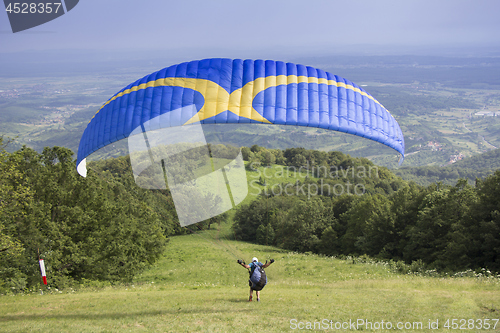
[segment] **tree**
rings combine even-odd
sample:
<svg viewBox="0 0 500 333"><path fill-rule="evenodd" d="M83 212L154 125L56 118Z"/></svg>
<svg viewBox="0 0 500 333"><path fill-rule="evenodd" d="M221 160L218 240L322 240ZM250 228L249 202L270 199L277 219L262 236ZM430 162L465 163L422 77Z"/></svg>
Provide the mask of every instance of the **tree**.
<svg viewBox="0 0 500 333"><path fill-rule="evenodd" d="M474 243L477 250L476 254L478 262L484 266L496 271L500 271L500 170L497 170L494 174L488 177L483 182L479 181L477 187L477 191L479 199L473 208L472 215L477 226L474 231Z"/></svg>
<svg viewBox="0 0 500 333"><path fill-rule="evenodd" d="M272 245L274 244L275 234L274 230L271 224L267 223L266 225L262 224L257 228L256 235L256 242L260 244L267 245Z"/></svg>
<svg viewBox="0 0 500 333"><path fill-rule="evenodd" d="M385 251L389 251L395 241L394 217L390 210L391 206L389 199L385 196L376 194L378 195L365 195L360 199L344 214L343 218L347 220L347 229L345 234L342 239L344 251L349 254L366 254L376 256Z"/></svg>
<svg viewBox="0 0 500 333"><path fill-rule="evenodd" d="M262 163L266 166L270 166L276 162L276 156L269 151L267 150L260 153L262 157L261 159Z"/></svg>
<svg viewBox="0 0 500 333"><path fill-rule="evenodd" d="M279 246L290 250L303 252L310 251L318 253L320 244L320 240L323 231L330 222L330 216L325 214L326 210L321 199L317 197L314 197L309 200L302 199L298 199L293 207L278 222L278 226L276 230L276 242Z"/></svg>
<svg viewBox="0 0 500 333"><path fill-rule="evenodd" d="M18 281L26 280L25 287L39 283L38 253L46 262L47 273L53 286L63 287L72 281L81 279L130 280L132 276L156 260L166 243L164 231L169 229L149 204L156 203L156 197L146 191L135 187L129 163L127 170L119 171L122 160L118 159L116 163L107 162L109 168L100 175L90 168L87 179L77 175L72 151L60 147L46 148L41 155L31 149L24 147L11 154L2 153L1 169L3 177L0 183L0 220L4 224L0 229L0 240L9 249L1 254L13 255L10 265L21 273L17 275Z"/></svg>
<svg viewBox="0 0 500 333"><path fill-rule="evenodd" d="M242 155L244 161L248 161L254 157L254 153L252 152L250 148L246 147L242 147L241 149Z"/></svg>
<svg viewBox="0 0 500 333"><path fill-rule="evenodd" d="M290 162L290 165L298 168L307 166L307 160L305 156L299 153L299 154L294 155Z"/></svg>
<svg viewBox="0 0 500 333"><path fill-rule="evenodd" d="M14 225L27 215L23 210L24 206L32 200L32 193L29 187L25 183L23 175L19 170L18 161L11 159L11 155L4 150L6 144L0 135L0 173L2 176L0 179L0 292L2 293L26 289L28 276L25 269L27 263L25 249L20 241L16 236Z"/></svg>
<svg viewBox="0 0 500 333"><path fill-rule="evenodd" d="M405 249L404 257L407 262L411 262L418 259L422 259L425 263L430 264L435 262L446 246L448 241L448 233L450 229L450 219L442 213L448 203L449 188L445 188L439 189L435 186L434 190L425 196L419 208L415 225L411 227L408 233L409 239Z"/></svg>
<svg viewBox="0 0 500 333"><path fill-rule="evenodd" d="M340 253L341 252L340 248L340 244L337 233L332 226L328 226L327 228L322 231L319 247L319 252L323 254L332 256Z"/></svg>
<svg viewBox="0 0 500 333"><path fill-rule="evenodd" d="M387 247L385 251L388 258L402 260L403 256L404 250L408 242L408 230L415 225L419 207L427 192L426 190L418 186L414 183L410 183L391 195L390 199L392 203L391 207L391 211L394 217L394 232L395 232L397 241L391 246L392 248L391 252L389 252Z"/></svg>

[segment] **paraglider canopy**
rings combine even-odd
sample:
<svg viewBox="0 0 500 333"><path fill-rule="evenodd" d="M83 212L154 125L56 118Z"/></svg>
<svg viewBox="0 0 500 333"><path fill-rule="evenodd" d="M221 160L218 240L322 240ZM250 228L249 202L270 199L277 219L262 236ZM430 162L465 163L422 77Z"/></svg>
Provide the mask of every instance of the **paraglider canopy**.
<svg viewBox="0 0 500 333"><path fill-rule="evenodd" d="M77 170L82 176L86 176L86 157L100 148L122 139L127 139L131 162L135 180L138 186L149 189L167 189L167 183L175 205L180 224L184 226L216 216L239 204L248 194L246 175L241 151L216 169L212 154L209 150L201 124L240 123L253 123L305 126L344 132L380 142L394 149L404 157L404 140L400 127L392 115L368 93L350 81L315 68L275 61L228 59L206 59L174 65L151 74L127 86L107 101L92 118L81 138L77 160ZM199 169L212 169L202 174Z"/></svg>
<svg viewBox="0 0 500 333"><path fill-rule="evenodd" d="M80 142L77 160L77 170L82 176L86 175L86 157L97 150L120 139L128 138L133 132L153 130L197 123L256 123L290 125L315 127L348 133L377 141L394 149L401 154L401 163L404 158L404 139L400 127L392 115L374 98L358 85L338 76L312 67L268 60L217 59L186 62L165 68L142 78L124 88L112 97L99 109L86 128Z"/></svg>

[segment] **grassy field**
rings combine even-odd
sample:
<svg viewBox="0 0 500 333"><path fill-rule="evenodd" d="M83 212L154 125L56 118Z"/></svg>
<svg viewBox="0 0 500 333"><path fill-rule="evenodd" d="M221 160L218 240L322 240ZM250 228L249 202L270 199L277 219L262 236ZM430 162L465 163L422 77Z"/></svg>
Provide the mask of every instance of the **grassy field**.
<svg viewBox="0 0 500 333"><path fill-rule="evenodd" d="M335 325L350 330L385 331L376 327L393 325L393 330L411 332L450 331L453 319L467 331L500 331L500 323L493 327L500 316L500 284L497 278L450 278L403 275L392 272L386 264L364 263L351 259L345 260L308 254L297 254L270 247L229 240L229 227L192 235L172 237L167 249L157 264L138 276L132 284L115 286L92 286L88 283L82 288L59 291L53 289L22 295L0 296L0 332L42 331L47 332L232 332L278 332L314 328L315 321L317 330L335 330ZM248 302L248 273L235 262L238 257L249 261L255 255L263 262L274 257L276 262L266 269L269 281L262 293L260 302ZM490 323L489 330L469 329L469 323L477 328L480 324ZM437 325L440 330L430 329L428 325ZM443 328L449 318L450 329ZM475 319L472 324L461 320Z"/></svg>

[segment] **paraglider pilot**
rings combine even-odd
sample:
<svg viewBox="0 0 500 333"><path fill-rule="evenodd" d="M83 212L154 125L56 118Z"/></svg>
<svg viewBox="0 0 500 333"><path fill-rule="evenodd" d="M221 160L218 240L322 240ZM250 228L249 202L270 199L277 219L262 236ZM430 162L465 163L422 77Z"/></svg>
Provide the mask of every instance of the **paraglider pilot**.
<svg viewBox="0 0 500 333"><path fill-rule="evenodd" d="M274 263L274 258L264 264L258 261L258 260L255 256L249 265L245 264L245 262L241 260L237 260L238 264L239 264L249 270L250 277L249 281L250 291L249 301L252 301L253 293L254 289L256 291L257 301L260 301L260 292L264 287L267 283L267 278L264 269Z"/></svg>

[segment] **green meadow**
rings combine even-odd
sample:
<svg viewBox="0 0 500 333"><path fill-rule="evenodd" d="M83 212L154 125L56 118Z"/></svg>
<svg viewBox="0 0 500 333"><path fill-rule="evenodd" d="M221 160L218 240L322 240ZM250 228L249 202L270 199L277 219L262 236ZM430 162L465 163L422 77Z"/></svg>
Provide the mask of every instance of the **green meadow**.
<svg viewBox="0 0 500 333"><path fill-rule="evenodd" d="M398 274L386 263L356 258L337 258L288 252L280 249L232 240L228 224L218 229L172 237L166 251L155 265L136 277L133 283L116 285L86 282L79 288L64 290L44 289L11 296L0 296L0 332L241 332L326 331L345 330L420 332L451 331L500 331L500 279L493 277L438 277ZM248 272L235 262L239 258L249 261L255 255L263 262L272 258L277 261L267 268L268 284L262 292L260 302L248 302Z"/></svg>

